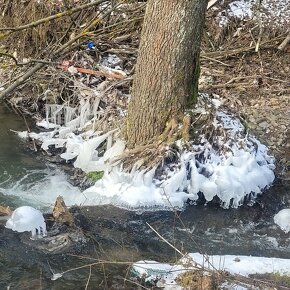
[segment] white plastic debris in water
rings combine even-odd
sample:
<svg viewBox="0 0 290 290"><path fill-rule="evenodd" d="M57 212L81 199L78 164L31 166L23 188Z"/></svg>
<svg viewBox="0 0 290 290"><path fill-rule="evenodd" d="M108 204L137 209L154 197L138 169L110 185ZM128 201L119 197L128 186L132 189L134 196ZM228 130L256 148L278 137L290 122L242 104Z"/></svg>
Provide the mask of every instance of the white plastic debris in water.
<svg viewBox="0 0 290 290"><path fill-rule="evenodd" d="M290 232L290 209L284 209L280 211L274 216L274 222L286 233Z"/></svg>
<svg viewBox="0 0 290 290"><path fill-rule="evenodd" d="M46 230L46 226L44 218L41 212L38 210L32 207L28 206L23 206L14 210L11 216L6 223L6 228L11 229L14 231L21 232L30 231L32 234L32 238L45 236L47 232Z"/></svg>

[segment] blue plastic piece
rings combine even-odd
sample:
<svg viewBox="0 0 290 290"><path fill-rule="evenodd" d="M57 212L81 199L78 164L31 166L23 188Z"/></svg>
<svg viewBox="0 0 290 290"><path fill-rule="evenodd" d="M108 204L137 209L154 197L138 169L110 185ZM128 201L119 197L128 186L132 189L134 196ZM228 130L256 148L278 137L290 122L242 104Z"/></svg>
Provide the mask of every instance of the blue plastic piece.
<svg viewBox="0 0 290 290"><path fill-rule="evenodd" d="M87 44L87 46L90 50L91 49L95 48L95 45L93 41L89 41Z"/></svg>

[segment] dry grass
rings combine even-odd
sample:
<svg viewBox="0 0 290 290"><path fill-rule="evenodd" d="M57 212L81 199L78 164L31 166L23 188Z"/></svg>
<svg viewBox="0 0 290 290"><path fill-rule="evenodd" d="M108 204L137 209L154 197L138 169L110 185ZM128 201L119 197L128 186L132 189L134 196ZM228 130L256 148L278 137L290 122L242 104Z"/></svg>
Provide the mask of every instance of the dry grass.
<svg viewBox="0 0 290 290"><path fill-rule="evenodd" d="M18 56L23 57L27 57L40 55L44 55L46 49L48 50L51 44L57 42L62 34L64 34L72 21L68 18L63 18L50 22L46 23L37 27L27 29L27 30L14 33L7 38L3 43L8 51L17 51ZM0 27L17 27L24 24L30 23L61 11L66 8L61 5L56 5L49 1L41 2L35 0L25 1L10 1L2 0L0 3L0 9L4 14L0 19ZM67 2L74 2L70 0Z"/></svg>
<svg viewBox="0 0 290 290"><path fill-rule="evenodd" d="M108 0L101 8L97 5L70 15L46 22L40 25L16 32L10 35L2 42L6 50L10 53L17 52L18 57L31 57L35 58L40 57L45 57L49 58L50 54L60 46L65 43L76 33L100 16L103 10L107 8L110 3ZM68 10L78 5L82 5L91 1L78 1L74 0L58 1L40 1L34 0L20 1L0 0L0 11L3 11L0 17L0 28L17 27L26 24L32 23L36 21ZM125 10L130 13L133 19L136 15L138 27L141 20L139 10L139 6L130 5L129 9L125 6L120 7L118 12L112 20L110 16L105 19L93 28L92 32L108 25L114 25L119 28L109 33L112 37L118 35L121 31L124 33L129 30L136 29L136 21L125 22L122 15ZM115 3L129 3L133 1L120 0Z"/></svg>

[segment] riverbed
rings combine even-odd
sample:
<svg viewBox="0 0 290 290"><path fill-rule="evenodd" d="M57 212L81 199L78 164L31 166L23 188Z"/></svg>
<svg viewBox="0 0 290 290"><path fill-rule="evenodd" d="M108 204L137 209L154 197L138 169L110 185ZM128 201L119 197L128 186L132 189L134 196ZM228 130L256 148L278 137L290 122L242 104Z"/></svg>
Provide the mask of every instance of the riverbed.
<svg viewBox="0 0 290 290"><path fill-rule="evenodd" d="M206 205L201 204L188 206L184 212L165 211L137 212L117 208L109 205L96 207L74 207L72 211L86 236L86 241L74 244L63 251L50 253L37 249L27 242L29 238L27 233L16 233L4 227L5 220L0 220L0 289L13 289L86 289L112 289L136 289L129 275L130 263L143 259L173 262L181 257L149 228L148 223L161 235L182 252L199 252L213 254L249 255L286 258L290 259L290 237L278 228L273 221L273 215L290 204L290 187L278 181L259 198L255 204L245 205L238 209L223 209L216 205ZM13 208L23 205L31 205L47 213L51 211L53 204L45 201L44 196L81 193L80 189L70 184L67 175L55 165L47 162L41 152L33 152L12 130L27 130L23 118L5 106L0 105L0 204ZM62 272L79 267L84 267L66 273L55 281L51 280L53 274Z"/></svg>

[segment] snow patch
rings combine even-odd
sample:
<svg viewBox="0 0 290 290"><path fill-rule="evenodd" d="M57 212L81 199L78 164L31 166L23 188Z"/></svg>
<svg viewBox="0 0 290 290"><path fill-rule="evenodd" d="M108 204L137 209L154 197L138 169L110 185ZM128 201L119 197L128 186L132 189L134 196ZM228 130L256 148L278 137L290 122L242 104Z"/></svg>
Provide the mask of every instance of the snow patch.
<svg viewBox="0 0 290 290"><path fill-rule="evenodd" d="M279 273L282 275L290 276L290 259L268 258L264 257L242 256L226 255L222 256L218 255L204 255L197 253L190 253L183 258L177 263L173 265L163 263L159 263L155 261L140 261L133 264L132 269L132 274L141 278L145 279L145 281L150 282L157 281L156 286L165 289L183 289L178 286L176 281L177 276L188 271L199 269L203 269L205 272L209 270L223 270L235 275L235 274L245 276L252 274ZM236 288L227 288L231 290Z"/></svg>
<svg viewBox="0 0 290 290"><path fill-rule="evenodd" d="M258 12L257 2L259 1L253 0L236 0L229 3L228 8L220 12L217 17L220 27L228 24L230 18L237 18L242 20L256 17L261 17L261 19L263 26L282 27L290 24L290 2L287 0L265 0L261 1L260 16L258 16L259 10Z"/></svg>

